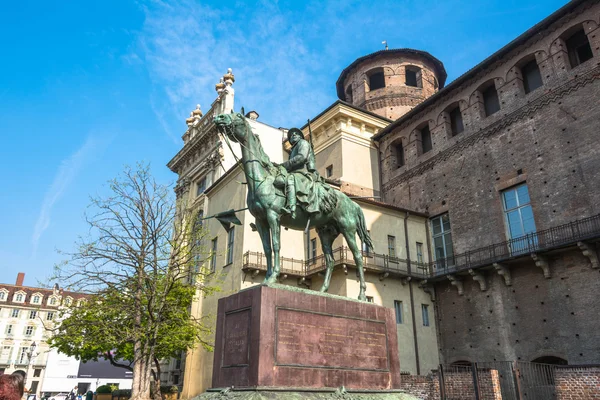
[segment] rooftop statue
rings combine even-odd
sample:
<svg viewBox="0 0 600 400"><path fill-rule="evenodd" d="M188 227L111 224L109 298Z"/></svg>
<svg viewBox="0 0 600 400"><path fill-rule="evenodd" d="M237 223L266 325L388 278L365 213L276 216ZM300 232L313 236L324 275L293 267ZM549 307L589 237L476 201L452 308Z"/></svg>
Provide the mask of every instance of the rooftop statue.
<svg viewBox="0 0 600 400"><path fill-rule="evenodd" d="M288 133L288 138L293 147L289 160L280 165L273 163L265 153L258 137L253 134L250 126L243 114L243 109L241 113L221 114L215 117L214 121L220 131L229 140L240 143L242 154L241 164L245 174L248 186L247 205L256 222L267 261L266 283L276 283L280 273L280 234L281 226L297 230L308 228L315 228L319 236L327 268L321 292L326 292L329 287L334 262L332 248L333 241L342 233L351 250L359 273L360 283L359 300L366 300L365 292L366 288L361 250L356 240L356 233L366 246L372 249L373 245L367 230L363 213L360 207L343 193L330 187L317 173L311 145L304 139L300 129L292 128Z"/></svg>

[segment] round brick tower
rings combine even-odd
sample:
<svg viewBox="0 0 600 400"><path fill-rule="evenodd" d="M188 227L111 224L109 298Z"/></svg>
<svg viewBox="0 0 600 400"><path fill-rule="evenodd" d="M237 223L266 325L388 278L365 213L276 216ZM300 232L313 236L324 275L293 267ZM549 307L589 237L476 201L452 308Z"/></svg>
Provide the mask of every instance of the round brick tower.
<svg viewBox="0 0 600 400"><path fill-rule="evenodd" d="M376 52L359 58L342 71L336 83L338 97L342 100L390 119L395 120L439 90L444 86L447 75L442 62L425 51L409 49L390 49Z"/></svg>

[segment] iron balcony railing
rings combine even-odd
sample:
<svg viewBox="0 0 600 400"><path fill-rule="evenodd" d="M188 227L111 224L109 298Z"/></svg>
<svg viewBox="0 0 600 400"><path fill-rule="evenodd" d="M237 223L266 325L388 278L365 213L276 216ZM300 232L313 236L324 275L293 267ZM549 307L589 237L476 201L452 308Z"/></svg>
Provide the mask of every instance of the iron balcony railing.
<svg viewBox="0 0 600 400"><path fill-rule="evenodd" d="M427 271L428 265L424 263L410 262L410 272L408 260L370 252L362 252L364 270L385 273L390 273L398 275L425 278L429 275ZM291 275L304 277L313 275L326 270L326 263L324 254L305 261L301 259L297 259L282 257L280 259L280 269L281 273ZM263 253L257 252L247 251L244 255L242 268L246 270L255 270L266 271L266 258ZM334 266L345 265L355 266L355 262L351 251L347 246L342 246L333 250Z"/></svg>
<svg viewBox="0 0 600 400"><path fill-rule="evenodd" d="M477 268L552 249L574 245L578 242L600 237L600 214L585 218L510 240L436 260L430 263L422 263L381 254L370 252L362 252L364 266L366 270L420 278L428 278L450 274L460 271ZM281 273L291 275L305 277L326 270L324 254L306 261L299 259L280 257ZM244 254L242 269L266 271L266 259L263 253L249 251ZM334 266L345 265L356 266L350 248L342 245L333 251Z"/></svg>
<svg viewBox="0 0 600 400"><path fill-rule="evenodd" d="M571 245L600 236L600 214L533 233L517 238L437 260L431 263L431 270L433 276L450 274L458 271L476 268L538 252Z"/></svg>

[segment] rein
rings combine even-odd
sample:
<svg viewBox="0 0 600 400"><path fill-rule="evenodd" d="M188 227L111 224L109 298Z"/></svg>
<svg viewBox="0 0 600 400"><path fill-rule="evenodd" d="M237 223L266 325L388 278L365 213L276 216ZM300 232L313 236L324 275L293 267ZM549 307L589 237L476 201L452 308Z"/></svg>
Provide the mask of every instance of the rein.
<svg viewBox="0 0 600 400"><path fill-rule="evenodd" d="M256 179L247 172L246 168L246 164L250 162L259 162L266 171L269 176L272 164L262 161L249 147L238 141L237 143L242 147L243 147L257 159L253 160L249 160L243 161L237 157L235 153L232 148L229 137L229 134L233 135L234 129L239 126L243 124L245 127L248 134L253 134L250 132L248 132L248 128L245 121L241 120L235 123L232 117L232 123L229 125L221 126L223 130L222 134L225 140L225 142L230 150L236 162L239 162L247 177L248 178L256 183L261 184L267 179L266 177L261 180ZM277 167L277 175L275 176L282 175Z"/></svg>

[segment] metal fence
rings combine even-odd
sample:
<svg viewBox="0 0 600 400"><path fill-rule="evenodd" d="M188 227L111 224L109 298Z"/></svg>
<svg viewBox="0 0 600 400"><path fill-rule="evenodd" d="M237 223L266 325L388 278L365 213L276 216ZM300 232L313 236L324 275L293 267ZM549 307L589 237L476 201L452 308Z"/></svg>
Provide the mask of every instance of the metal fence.
<svg viewBox="0 0 600 400"><path fill-rule="evenodd" d="M546 364L516 361L496 361L492 362L479 362L466 365L440 365L438 372L440 387L440 400L550 400L564 397L570 390L589 391L597 390L593 398L600 398L600 388L581 388L581 376L588 376L587 381L589 385L595 387L595 383L600 376L600 365L582 365L578 366Z"/></svg>
<svg viewBox="0 0 600 400"><path fill-rule="evenodd" d="M439 259L431 263L432 275L443 275L454 272L469 269L500 262L513 258L554 248L575 244L580 241L600 236L600 214L590 217L578 220L517 238L448 257Z"/></svg>

